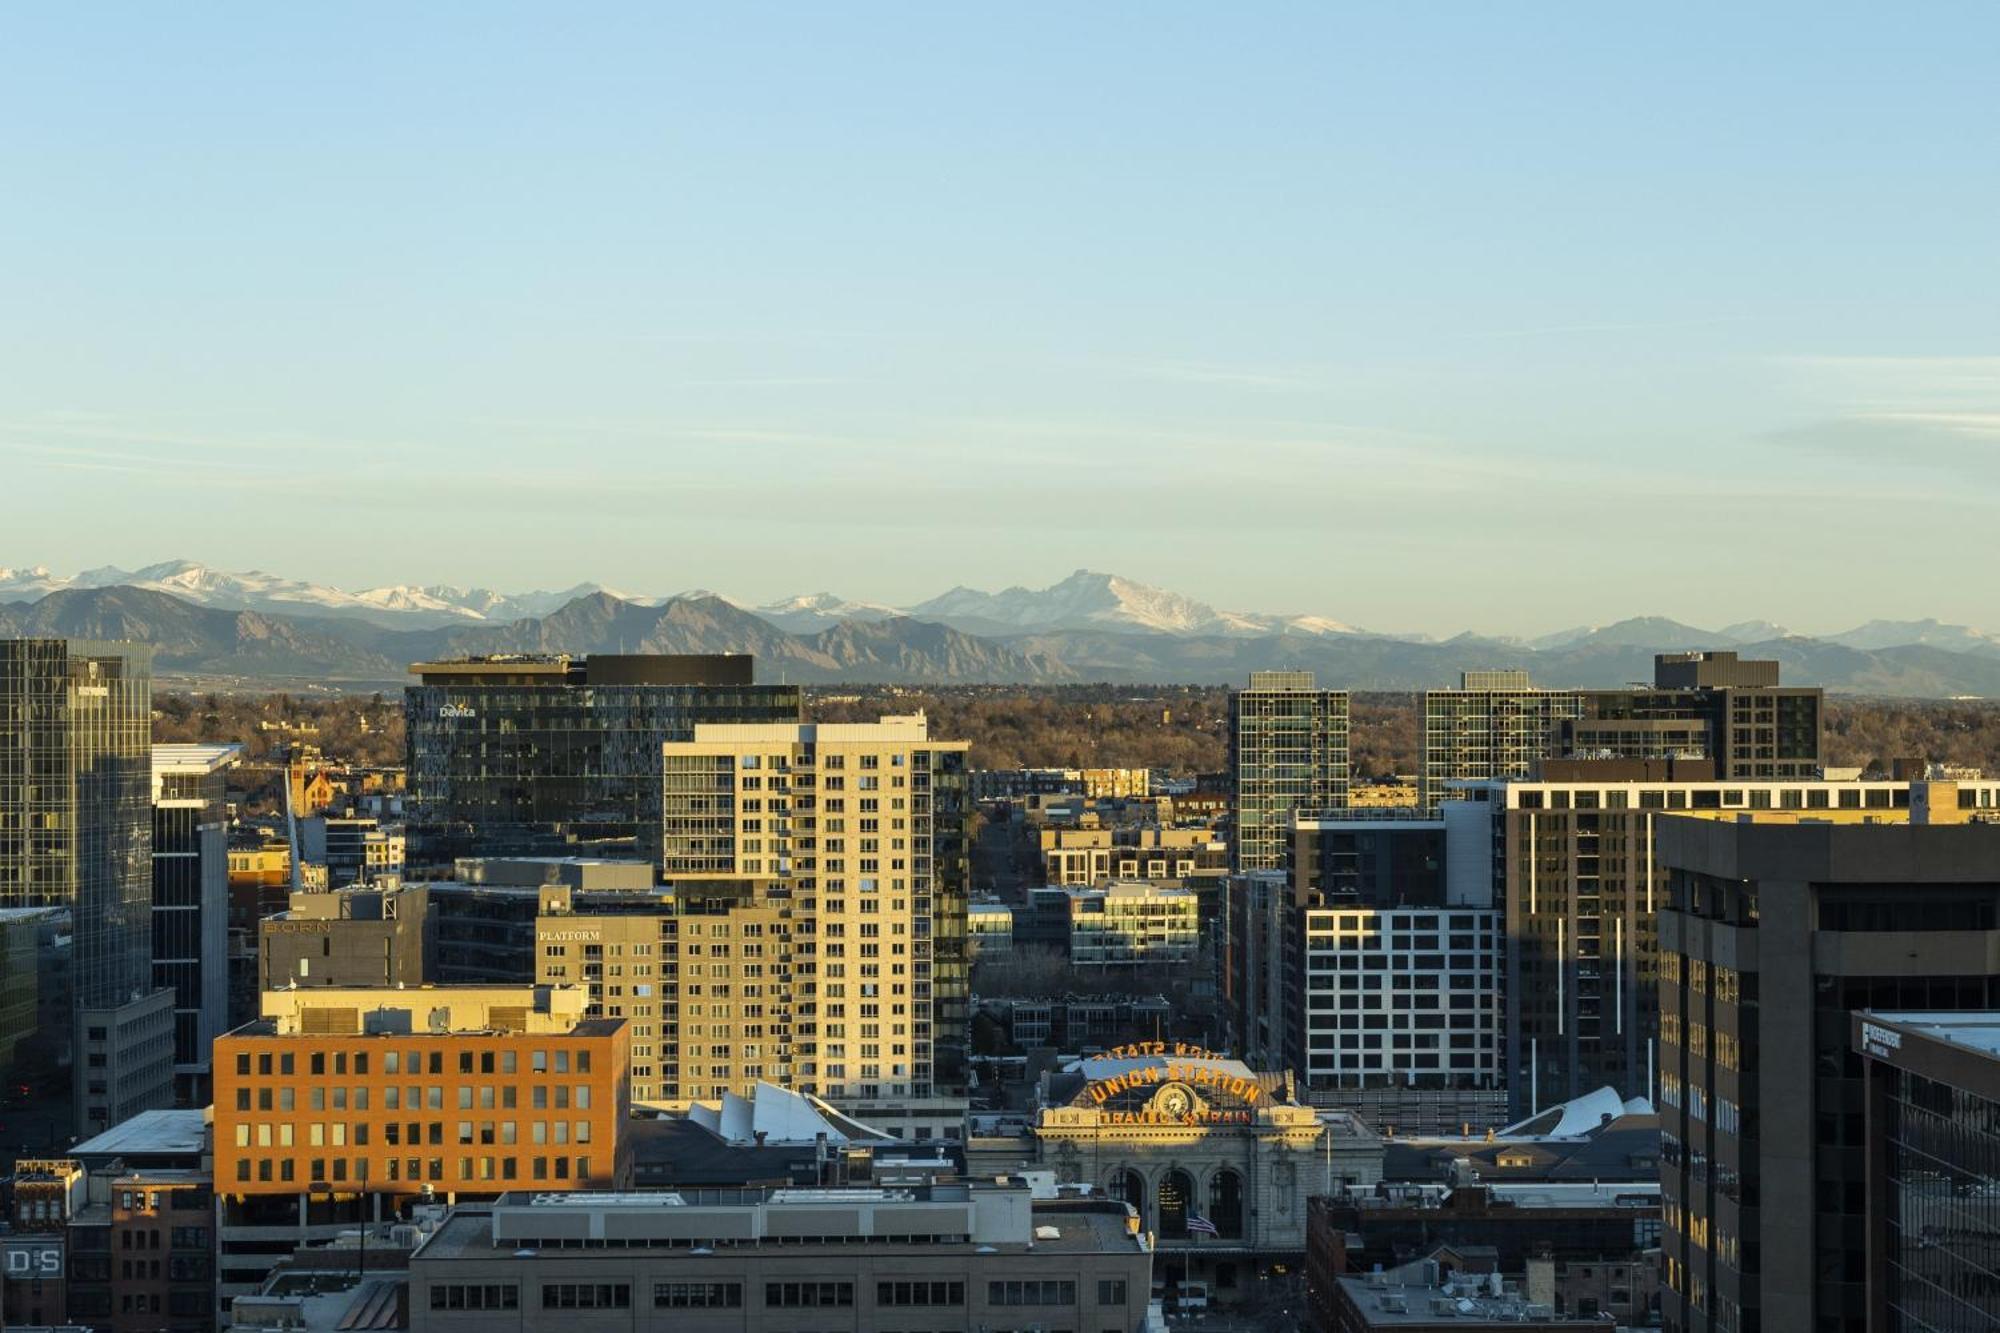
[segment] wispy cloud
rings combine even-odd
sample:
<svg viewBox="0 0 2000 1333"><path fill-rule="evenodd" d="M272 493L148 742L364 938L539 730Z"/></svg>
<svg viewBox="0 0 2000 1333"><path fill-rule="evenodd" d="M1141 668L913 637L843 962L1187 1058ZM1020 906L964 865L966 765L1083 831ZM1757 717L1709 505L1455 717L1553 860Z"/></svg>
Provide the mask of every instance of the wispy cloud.
<svg viewBox="0 0 2000 1333"><path fill-rule="evenodd" d="M1778 364L1804 380L1810 390L1829 396L1851 413L1922 412L1965 408L1990 409L2000 406L2000 355L1887 356L1835 356L1807 355L1778 358Z"/></svg>
<svg viewBox="0 0 2000 1333"><path fill-rule="evenodd" d="M1783 447L1813 453L1826 460L1874 477L1944 474L1955 491L1931 496L1929 502L1966 501L1991 506L2000 479L2000 373L2000 356L1977 354L1946 355L1802 355L1777 358L1777 364L1801 379L1810 394L1825 400L1826 416L1769 434L1769 440Z"/></svg>

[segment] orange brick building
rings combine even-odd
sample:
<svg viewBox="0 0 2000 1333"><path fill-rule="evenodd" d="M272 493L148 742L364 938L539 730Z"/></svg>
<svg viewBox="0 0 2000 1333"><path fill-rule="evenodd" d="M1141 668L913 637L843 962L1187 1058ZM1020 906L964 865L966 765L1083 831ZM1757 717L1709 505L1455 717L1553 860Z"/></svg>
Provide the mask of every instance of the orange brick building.
<svg viewBox="0 0 2000 1333"><path fill-rule="evenodd" d="M620 1132L628 1112L628 1044L624 1019L584 1019L585 994L580 987L423 987L406 989L315 988L264 993L264 1016L215 1042L214 1161L216 1192L228 1196L334 1194L481 1196L547 1184L566 1189L616 1188L629 1177Z"/></svg>

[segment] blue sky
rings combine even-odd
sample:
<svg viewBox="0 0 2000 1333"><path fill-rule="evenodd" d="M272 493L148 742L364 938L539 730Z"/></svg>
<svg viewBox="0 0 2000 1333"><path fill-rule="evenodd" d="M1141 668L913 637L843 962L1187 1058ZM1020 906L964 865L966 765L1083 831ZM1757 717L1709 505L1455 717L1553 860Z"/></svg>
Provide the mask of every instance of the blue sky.
<svg viewBox="0 0 2000 1333"><path fill-rule="evenodd" d="M179 556L355 586L404 581L552 587L587 579L656 593L703 584L755 599L820 588L891 601L1106 568L1238 609L1312 611L1380 629L1531 631L1649 611L1713 625L1755 616L1826 631L1878 616L2000 622L1990 571L2000 479L2000 134L1992 78L2000 15L1992 5L454 5L9 6L0 37L0 472L12 496L0 564L126 565Z"/></svg>

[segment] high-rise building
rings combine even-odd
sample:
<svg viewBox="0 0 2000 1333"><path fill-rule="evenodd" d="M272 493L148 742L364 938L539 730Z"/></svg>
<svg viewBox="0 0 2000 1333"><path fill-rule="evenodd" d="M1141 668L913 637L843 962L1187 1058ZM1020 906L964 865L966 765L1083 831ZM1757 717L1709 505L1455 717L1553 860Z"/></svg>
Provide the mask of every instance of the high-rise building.
<svg viewBox="0 0 2000 1333"><path fill-rule="evenodd" d="M1285 869L1294 813L1314 814L1346 808L1349 783L1349 693L1317 689L1313 673L1305 671L1253 671L1248 689L1231 691L1228 724L1228 751L1233 790L1233 869L1238 872Z"/></svg>
<svg viewBox="0 0 2000 1333"><path fill-rule="evenodd" d="M26 638L0 641L0 906L59 906L71 909L75 933L73 975L76 1009L73 1049L75 1108L80 1133L95 1133L143 1109L172 1103L174 1046L173 993L155 991L151 967L152 918L151 701L150 649L142 645Z"/></svg>
<svg viewBox="0 0 2000 1333"><path fill-rule="evenodd" d="M1774 824L1674 818L1659 821L1654 853L1668 875L1659 920L1659 1072L1666 1328L1673 1331L1861 1333L1868 1329L1869 1207L1868 1086L1851 1027L1855 1011L1990 1010L2000 1005L2000 826ZM1945 1219L1932 1244L1975 1244L1986 1267L1979 1289L1991 1294L1990 1244ZM1913 1186L1931 1191L1951 1179L1913 1162ZM1909 1322L1890 1327L1942 1329L1986 1324Z"/></svg>
<svg viewBox="0 0 2000 1333"><path fill-rule="evenodd" d="M1813 778L1822 770L1822 688L1780 685L1776 660L1741 660L1734 651L1656 654L1653 687L1582 691L1582 715L1557 722L1550 756L1571 758L1708 759L1715 765L1715 777L1734 780Z"/></svg>
<svg viewBox="0 0 2000 1333"><path fill-rule="evenodd" d="M1535 688L1524 670L1479 670L1462 672L1458 689L1427 691L1424 696L1424 746L1421 758L1420 803L1429 812L1450 795L1448 783L1531 776L1537 763L1548 754L1558 722L1579 718L1584 705L1580 691Z"/></svg>
<svg viewBox="0 0 2000 1333"><path fill-rule="evenodd" d="M196 1107L208 1103L210 1045L229 1025L227 816L224 772L240 758L241 747L234 744L178 744L152 747L152 861L151 966L154 986L174 992L174 1068L177 1102Z"/></svg>
<svg viewBox="0 0 2000 1333"><path fill-rule="evenodd" d="M1867 1086L1868 1331L2000 1328L2000 1274L1994 1255L1996 1201L1992 1185L2000 1165L2000 1012L1912 1013L1862 1011L1853 1017L1852 1047L1862 1055Z"/></svg>
<svg viewBox="0 0 2000 1333"><path fill-rule="evenodd" d="M691 1076L697 1053L712 1044L741 1049L753 1027L769 1026L778 989L789 984L793 998L792 1064L795 1090L816 1094L870 1123L913 1137L958 1136L965 1110L969 983L966 930L969 808L965 786L966 742L933 740L922 714L857 724L701 725L692 739L664 745L662 869L668 881L734 881L764 886L724 912L790 913L790 983L774 978L767 948L730 923L730 936L695 954L693 927L712 924L693 915L683 919L675 997L680 1097L719 1095L712 1078Z"/></svg>
<svg viewBox="0 0 2000 1333"><path fill-rule="evenodd" d="M811 932L799 923L798 903L783 880L679 880L674 887L674 918L665 925L669 935L665 1009L659 1069L663 1094L683 1100L719 1098L732 1091L748 1097L761 1080L792 1088L801 1082L805 1065L800 1034L811 1030L816 1005L809 970L800 964L811 956ZM729 983L711 980L733 960L744 979L733 987L742 1004L731 1010ZM911 1131L925 1137L938 1126L920 1121Z"/></svg>
<svg viewBox="0 0 2000 1333"><path fill-rule="evenodd" d="M1734 651L1656 654L1653 684L1616 689L1545 689L1533 687L1525 670L1465 671L1458 689L1425 692L1421 790L1424 807L1431 811L1450 796L1451 782L1537 777L1544 759L1708 760L1715 777L1740 780L1818 777L1822 763L1822 689L1780 686L1777 661L1740 659Z"/></svg>
<svg viewBox="0 0 2000 1333"><path fill-rule="evenodd" d="M1302 1080L1309 1101L1354 1110L1375 1124L1393 1125L1399 1130L1499 1124L1502 1101L1500 970L1503 938L1484 846L1437 819L1301 817L1296 821L1292 879L1283 910L1284 1019L1275 1026L1285 1062Z"/></svg>
<svg viewBox="0 0 2000 1333"><path fill-rule="evenodd" d="M536 980L543 984L581 986L587 994L587 1015L625 1019L630 1043L632 1097L635 1102L676 1101L681 1095L674 1077L680 1055L671 1014L676 962L677 897L652 886L642 890L580 892L562 884L537 888L538 904L534 925ZM783 1082L776 1059L778 1023L770 1025L772 1062L765 1067L754 1060L750 1083L767 1076ZM724 1058L704 1043L700 1052L718 1061ZM751 1044L753 1057L762 1057L765 1048Z"/></svg>
<svg viewBox="0 0 2000 1333"><path fill-rule="evenodd" d="M1654 1097L1658 1030L1656 922L1667 873L1654 852L1655 829L1668 814L1776 824L1908 822L1912 787L1907 782L1711 781L1708 761L1550 761L1541 765L1548 778L1466 786L1440 808L1458 827L1477 826L1505 926L1505 1038L1511 1118L1519 1119L1609 1085L1625 1097Z"/></svg>
<svg viewBox="0 0 2000 1333"><path fill-rule="evenodd" d="M598 851L658 861L661 744L691 738L698 723L797 723L802 713L797 686L753 684L750 656L593 656L588 658L516 656L421 663L413 668L421 683L406 688L408 855L418 865L440 865L467 855L539 856Z"/></svg>

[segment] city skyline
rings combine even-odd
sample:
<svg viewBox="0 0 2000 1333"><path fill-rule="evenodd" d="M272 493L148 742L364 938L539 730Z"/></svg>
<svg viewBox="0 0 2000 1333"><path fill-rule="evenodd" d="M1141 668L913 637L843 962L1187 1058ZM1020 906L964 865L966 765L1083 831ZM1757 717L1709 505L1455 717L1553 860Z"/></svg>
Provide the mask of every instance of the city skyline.
<svg viewBox="0 0 2000 1333"><path fill-rule="evenodd" d="M1534 626L1593 618L1607 567L1682 589L1672 612L1700 624L1771 615L1817 625L1897 614L1906 573L1859 553L1920 532L1933 568L1976 567L1999 495L2000 367L1993 330L1992 142L1981 134L1992 13L1963 6L1916 26L1891 13L1699 9L1652 17L1559 6L1531 14L1268 11L1257 18L1031 8L980 17L876 9L680 15L609 5L559 24L523 9L173 14L129 7L109 26L56 10L14 16L1 169L33 204L9 223L19 263L0 282L0 334L16 372L0 390L0 441L17 499L10 555L66 567L144 563L176 550L190 505L229 517L202 559L332 582L392 583L413 548L434 580L504 586L721 584L753 598L817 587L905 602L950 585L1042 584L1077 566L1130 571L1222 607L1313 609L1386 630L1484 628L1501 599ZM1990 593L1950 574L1929 582L1921 615L1990 623ZM735 560L728 581L694 572L720 549ZM1753 548L1786 556L1742 580Z"/></svg>

